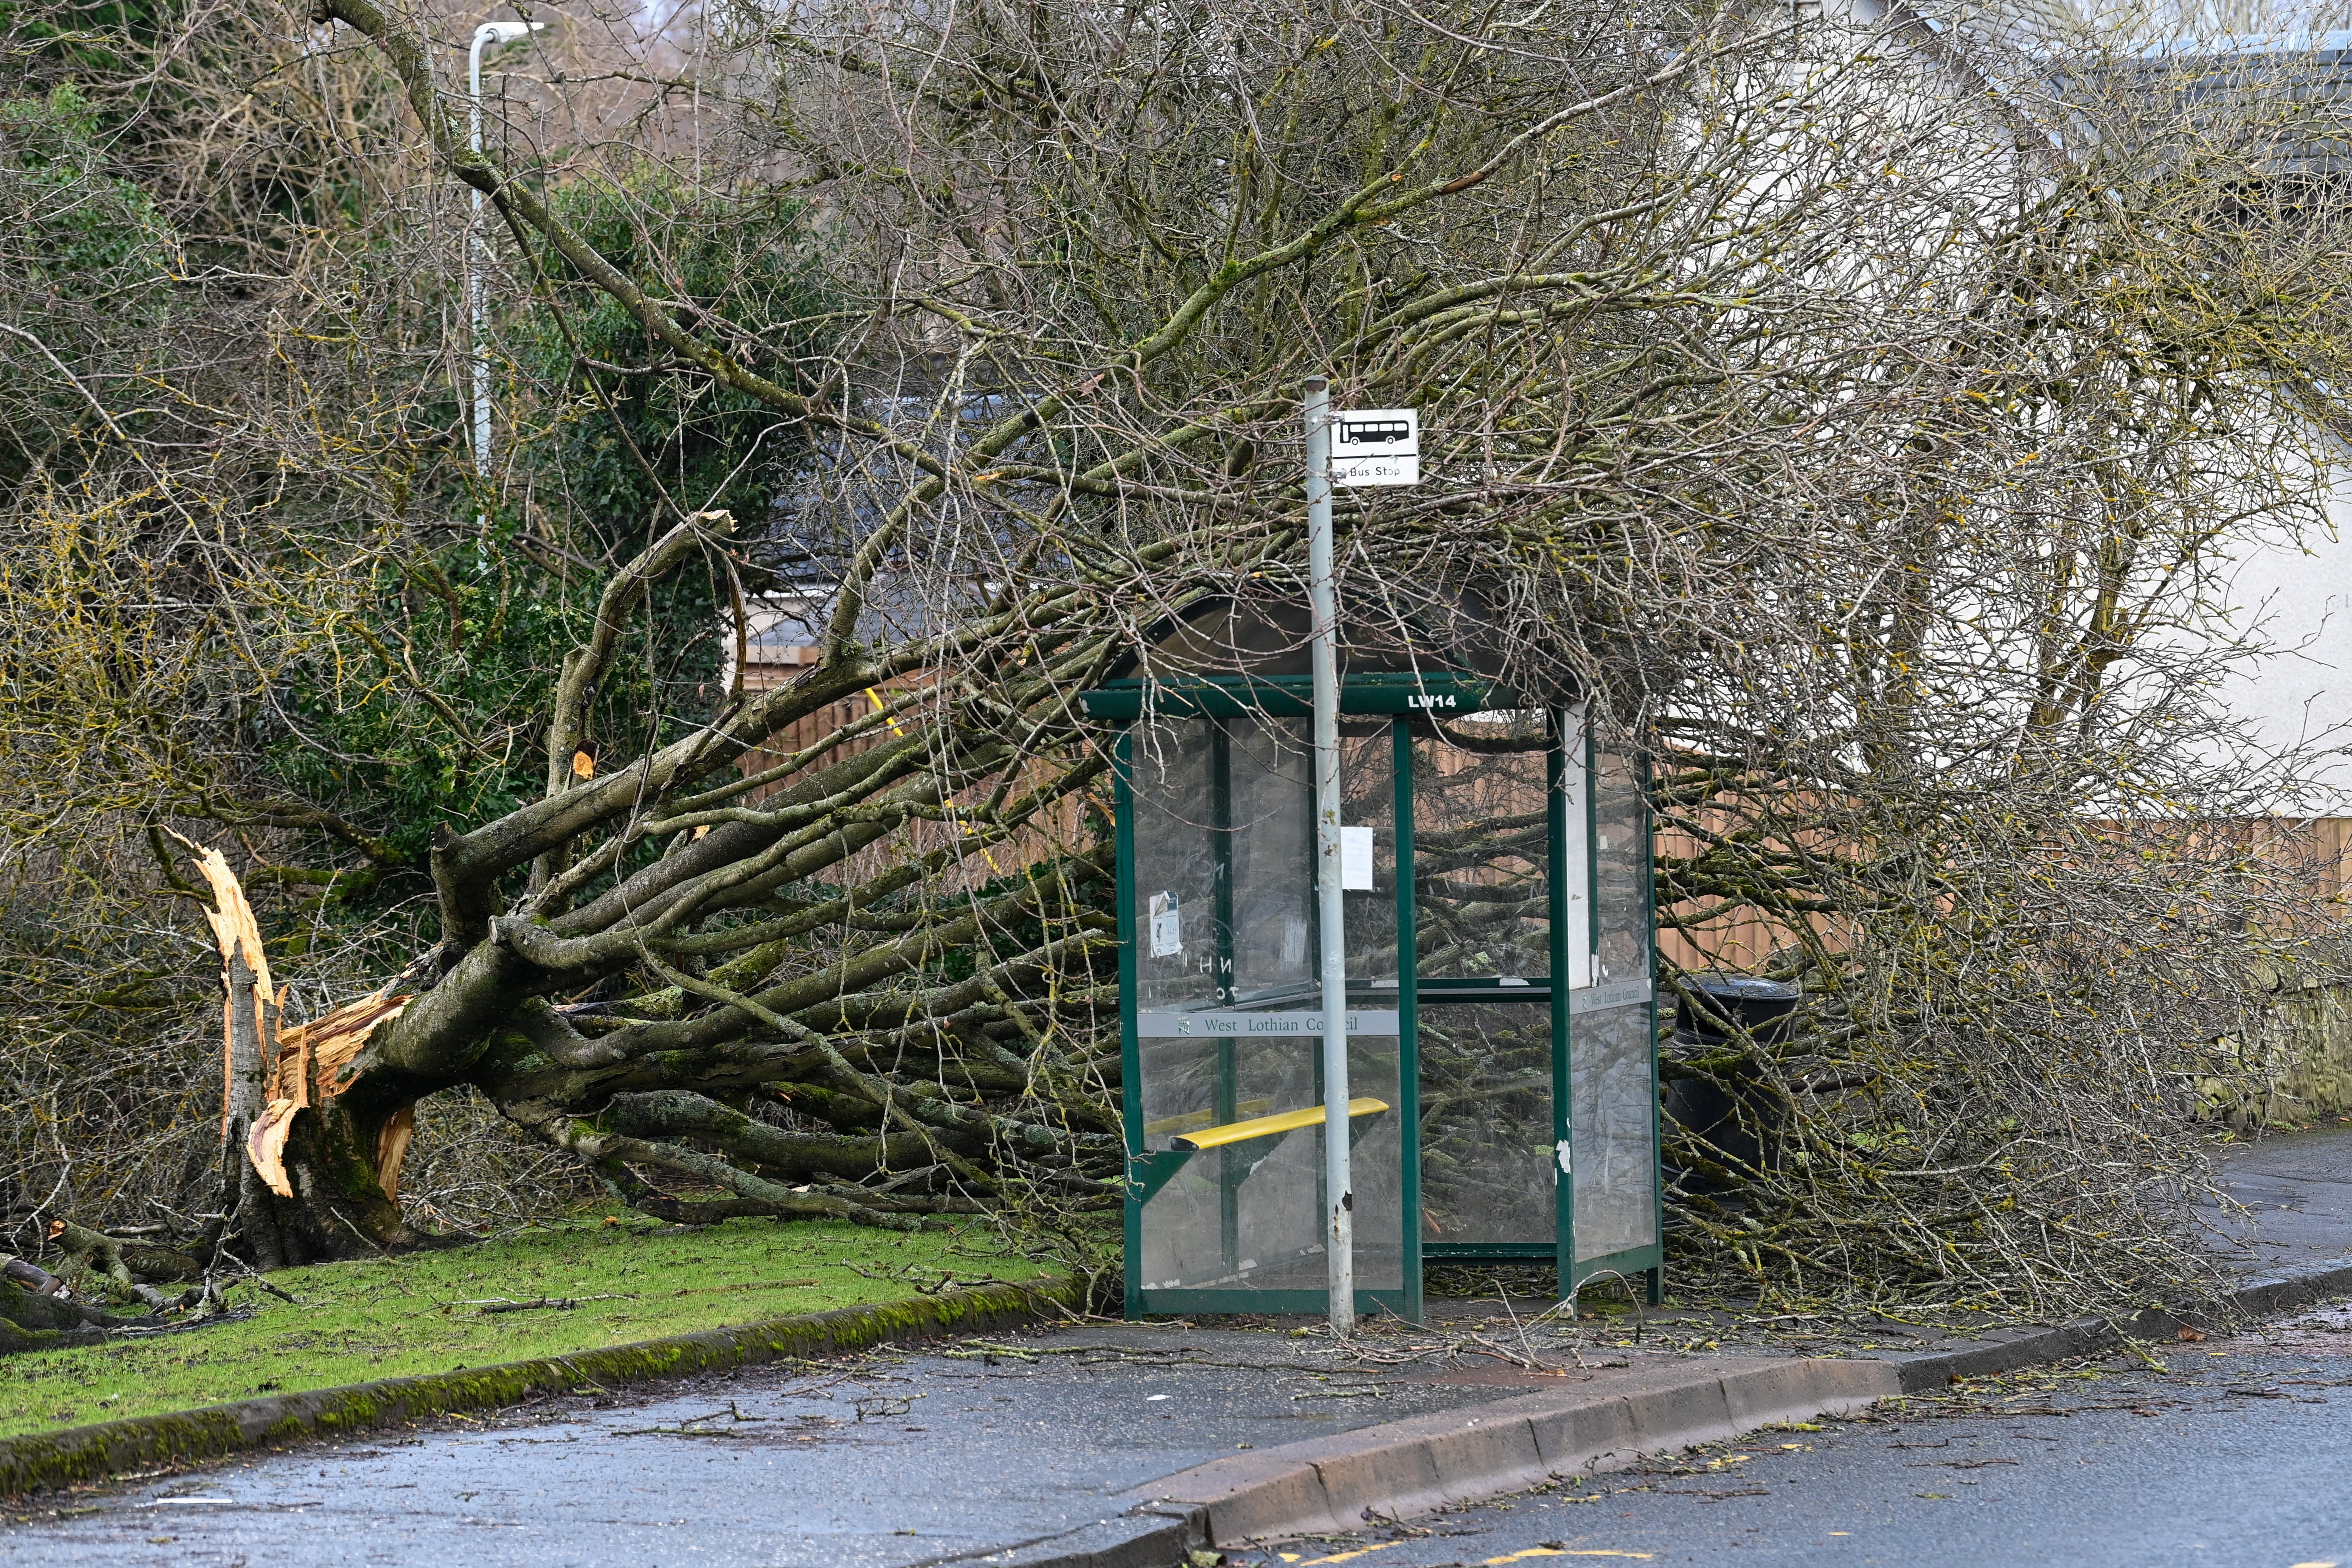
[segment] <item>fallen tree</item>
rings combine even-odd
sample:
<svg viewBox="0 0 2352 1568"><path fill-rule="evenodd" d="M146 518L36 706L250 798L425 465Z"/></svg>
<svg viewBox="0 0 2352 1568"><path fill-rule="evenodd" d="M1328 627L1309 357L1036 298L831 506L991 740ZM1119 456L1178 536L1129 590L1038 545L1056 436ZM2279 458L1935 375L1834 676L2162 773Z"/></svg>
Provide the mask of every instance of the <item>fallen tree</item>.
<svg viewBox="0 0 2352 1568"><path fill-rule="evenodd" d="M2309 195L2220 176L2125 123L2079 160L2021 148L2006 106L1955 125L1938 49L1906 13L1858 33L1722 13L1575 13L1522 25L1466 13L1234 7L1209 20L992 5L874 24L815 10L713 37L691 160L653 130L625 157L467 135L415 26L367 0L323 0L314 19L367 47L350 90L415 157L415 194L463 182L501 225L502 332L547 351L513 420L602 432L593 476L646 500L625 550L576 522L589 459L525 434L505 493L350 373L351 411L291 376L265 385L193 467L87 392L88 489L23 484L8 739L16 843L53 847L68 823L164 844L153 875L209 911L224 984L225 1200L172 1200L261 1267L438 1242L401 1200L417 1110L471 1096L620 1200L686 1223L748 1214L915 1226L980 1210L1074 1233L1121 1202L1105 755L1075 698L1171 618L1219 602L1284 607L1302 596L1295 402L1307 374L1332 374L1346 402L1422 408L1428 484L1343 505L1344 594L1356 624L1408 644L1468 643L1530 692L1580 687L1614 741L1660 755L1659 807L1696 847L1663 860L1664 899L1695 931L1725 902L1765 910L1791 934L1761 961L1813 995L1775 1087L1807 1162L1759 1167L1698 1152L1738 1193L1693 1201L1689 1263L1801 1288L1920 1290L2019 1304L2108 1298L2195 1267L2183 1216L2199 1178L2182 1088L2313 909L2224 857L2180 857L2166 888L2115 896L2117 861L2084 826L2139 803L2198 822L2242 812L2296 765L2245 751L2206 694L2238 647L2209 615L2201 578L2233 541L2305 516L2316 500L2310 402L2342 340L2311 261L2335 232ZM700 201L782 185L805 194L824 283L804 315L761 332L679 258L719 226ZM740 523L637 417L652 405L725 407L806 444L759 520ZM285 308L377 372L359 246L286 265ZM814 602L814 660L788 685L746 685L751 595L763 587ZM325 482L256 505L292 427ZM716 626L728 660L689 678L658 667ZM2270 132L2201 110L2198 134L2243 153ZM480 671L520 647L533 679L486 696ZM698 571L709 593L683 628L662 595ZM333 975L296 1021L289 959ZM432 738L416 766L385 767L390 735ZM416 473L437 474L436 521L412 520ZM97 690L104 722L54 722Z"/></svg>
<svg viewBox="0 0 2352 1568"><path fill-rule="evenodd" d="M77 1298L66 1280L25 1259L0 1257L0 1355L103 1342L120 1331L161 1328L167 1321L157 1315L121 1317ZM119 1244L109 1244L92 1236L90 1245L110 1256L111 1272L103 1278L125 1298L139 1300L158 1312L194 1308L209 1300L209 1292L200 1288L172 1302L146 1286L135 1284L121 1258ZM184 1258L166 1265L159 1258L143 1259L169 1277L182 1272Z"/></svg>

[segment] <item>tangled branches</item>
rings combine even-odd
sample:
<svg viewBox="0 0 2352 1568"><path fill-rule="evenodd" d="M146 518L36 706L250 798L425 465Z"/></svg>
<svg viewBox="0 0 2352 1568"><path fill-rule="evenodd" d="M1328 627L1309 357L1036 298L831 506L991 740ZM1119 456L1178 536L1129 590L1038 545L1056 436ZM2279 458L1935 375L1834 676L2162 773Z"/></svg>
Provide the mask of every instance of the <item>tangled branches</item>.
<svg viewBox="0 0 2352 1568"><path fill-rule="evenodd" d="M235 1223L257 1261L427 1242L400 1174L417 1110L460 1099L656 1214L822 1215L903 1226L981 1208L1081 1227L1120 1201L1104 754L1076 695L1186 611L1229 604L1280 626L1302 596L1295 398L1307 375L1330 374L1341 401L1423 410L1426 484L1341 505L1342 596L1363 636L1465 653L1528 691L1580 690L1611 746L1655 760L1663 896L1685 968L1764 967L1805 987L1795 1026L1683 1054L1757 1122L1746 1139L1685 1138L1685 1248L1705 1266L1795 1290L1924 1290L2029 1306L2125 1294L2184 1269L2193 1083L2282 965L2326 962L2328 913L2224 826L2292 806L2303 759L2259 753L2211 702L2214 678L2252 645L2214 592L2229 552L2317 515L2319 388L2340 383L2333 195L2268 175L2305 135L2291 79L2192 101L2078 50L2055 72L2001 39L1664 6L1538 13L1226 3L1194 16L1045 5L697 15L691 41L587 16L530 44L476 149L430 27L374 0L321 0L280 84L236 98L243 133L367 179L310 195L311 228L241 234L239 288L267 297L268 359L155 371L122 343L87 351L86 396L31 358L5 593L5 834L35 887L76 835L107 847L110 908L140 911L139 973L194 973L184 862L130 858L171 826L233 853L294 996L250 1009L251 1070L286 1102L283 1189L248 1196ZM484 197L495 309L478 344L441 308L468 249L458 187ZM477 351L500 366L500 445L466 451L446 391ZM277 1031L364 995L387 1016L331 1063ZM763 604L807 623L790 681L749 679ZM121 267L157 273L148 210L109 185ZM216 1178L184 1077L173 1200ZM20 1214L104 1203L24 1158Z"/></svg>

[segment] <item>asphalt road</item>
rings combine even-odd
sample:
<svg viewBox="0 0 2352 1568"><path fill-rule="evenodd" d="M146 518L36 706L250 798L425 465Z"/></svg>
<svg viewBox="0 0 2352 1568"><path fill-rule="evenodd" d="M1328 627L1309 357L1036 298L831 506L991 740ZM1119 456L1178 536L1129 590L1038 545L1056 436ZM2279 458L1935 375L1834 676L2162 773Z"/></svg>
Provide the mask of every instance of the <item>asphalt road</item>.
<svg viewBox="0 0 2352 1568"><path fill-rule="evenodd" d="M2346 1329L2273 1335L2269 1344L2168 1348L2165 1372L2037 1374L1817 1432L1778 1431L1692 1455L1685 1464L1652 1467L1410 1522L1407 1528L1233 1555L1239 1568L1347 1562L1353 1568L1440 1568L1559 1560L1932 1568L2352 1568L2352 1315L2337 1310Z"/></svg>
<svg viewBox="0 0 2352 1568"><path fill-rule="evenodd" d="M141 1479L0 1515L0 1563L242 1565L467 1563L469 1568L921 1568L1091 1522L1121 1489L1229 1453L1505 1396L1536 1384L1475 1351L1387 1366L1285 1334L1131 1326L1013 1338L1024 1354L879 1352L836 1364L759 1370L607 1396L551 1398L521 1409ZM1235 1555L1236 1564L1340 1563L1390 1568L1588 1559L1902 1564L1902 1568L2201 1564L2352 1568L2352 1310L2338 1321L2167 1352L2168 1371L2021 1376L2004 1387L1913 1406L1885 1420L1769 1435L1696 1458L1349 1539ZM2255 1143L2231 1158L2231 1187L2252 1212L2221 1224L2253 1270L2344 1256L2352 1238L2352 1131ZM1583 1352L1643 1358L1612 1329L1593 1327ZM1517 1322L1465 1304L1470 1317L1435 1338ZM1817 1353L1838 1347L1785 1337L1752 1349Z"/></svg>
<svg viewBox="0 0 2352 1568"><path fill-rule="evenodd" d="M1108 1326L1005 1337L1013 1351L879 1352L841 1363L751 1369L604 1398L566 1396L470 1421L458 1418L239 1459L12 1510L0 1527L0 1563L125 1565L466 1564L467 1568L917 1568L1076 1528L1118 1512L1106 1500L1122 1489L1232 1453L1522 1393L1540 1384L1484 1357L1350 1373L1355 1358L1328 1342L1270 1333Z"/></svg>
<svg viewBox="0 0 2352 1568"><path fill-rule="evenodd" d="M879 1353L847 1364L706 1380L656 1399L559 1400L505 1415L243 1459L47 1506L0 1531L0 1561L46 1564L414 1564L917 1568L1090 1521L1108 1492L1222 1454L1518 1392L1472 1368L1379 1385L1335 1373L1330 1351L1271 1336L1109 1330L1016 1342L1063 1350L1031 1361ZM1559 1559L1973 1568L2203 1565L2352 1568L2352 1308L2249 1342L2169 1348L2165 1371L2034 1372L1822 1431L1773 1431L1666 1463L1349 1537L1233 1554L1236 1568L1346 1563L1366 1568L1435 1568Z"/></svg>

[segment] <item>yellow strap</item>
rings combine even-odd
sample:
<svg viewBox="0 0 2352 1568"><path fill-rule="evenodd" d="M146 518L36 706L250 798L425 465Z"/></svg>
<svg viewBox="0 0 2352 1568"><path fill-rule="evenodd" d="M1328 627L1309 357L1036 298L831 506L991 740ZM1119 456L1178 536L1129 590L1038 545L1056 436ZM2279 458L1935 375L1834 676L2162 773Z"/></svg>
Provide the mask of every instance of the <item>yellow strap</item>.
<svg viewBox="0 0 2352 1568"><path fill-rule="evenodd" d="M1320 1106L1213 1127L1171 1140L1176 1149L1199 1151L1321 1124L1326 1121L1326 1109ZM1357 1098L1349 1101L1348 1110L1350 1119L1389 1110L1388 1103L1370 1098Z"/></svg>

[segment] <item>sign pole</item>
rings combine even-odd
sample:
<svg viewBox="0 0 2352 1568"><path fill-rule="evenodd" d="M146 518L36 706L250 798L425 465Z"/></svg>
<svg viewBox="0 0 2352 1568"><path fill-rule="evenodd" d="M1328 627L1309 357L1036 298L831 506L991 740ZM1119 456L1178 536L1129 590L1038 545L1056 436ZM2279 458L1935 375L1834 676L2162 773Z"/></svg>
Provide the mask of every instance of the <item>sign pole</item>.
<svg viewBox="0 0 2352 1568"><path fill-rule="evenodd" d="M1315 376L1305 382L1304 412L1311 610L1312 710L1321 995L1324 1014L1321 1041L1325 1101L1325 1185L1329 1205L1327 1241L1329 1323L1335 1337L1347 1338L1355 1331L1349 1064L1339 760L1330 426L1328 381Z"/></svg>

